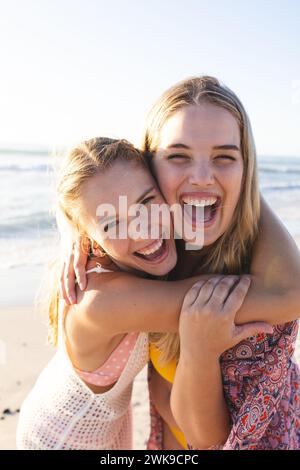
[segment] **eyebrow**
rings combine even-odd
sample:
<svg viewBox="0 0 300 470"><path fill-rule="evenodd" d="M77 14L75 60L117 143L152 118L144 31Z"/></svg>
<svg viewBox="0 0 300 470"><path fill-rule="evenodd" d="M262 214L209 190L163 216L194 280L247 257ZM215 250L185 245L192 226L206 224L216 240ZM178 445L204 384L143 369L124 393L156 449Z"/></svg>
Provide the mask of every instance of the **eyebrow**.
<svg viewBox="0 0 300 470"><path fill-rule="evenodd" d="M169 148L181 148L190 150L190 147L184 144L180 143L176 143L172 144L166 147Z"/></svg>
<svg viewBox="0 0 300 470"><path fill-rule="evenodd" d="M212 148L215 150L229 150L240 151L240 148L237 146L233 144L223 144L225 145L215 146ZM168 146L167 147L168 149L175 148L191 150L192 149L188 146L182 143L175 143Z"/></svg>
<svg viewBox="0 0 300 470"><path fill-rule="evenodd" d="M231 144L225 144L227 145L214 146L213 149L220 150L231 150L240 151L240 148L238 146Z"/></svg>
<svg viewBox="0 0 300 470"><path fill-rule="evenodd" d="M143 200L147 194L151 192L154 188L154 186L152 186L145 191L142 194L137 200L136 203L137 204ZM115 218L115 216L108 217L104 217L99 220L99 222L107 222L113 220L114 222L118 216L118 214L117 213Z"/></svg>

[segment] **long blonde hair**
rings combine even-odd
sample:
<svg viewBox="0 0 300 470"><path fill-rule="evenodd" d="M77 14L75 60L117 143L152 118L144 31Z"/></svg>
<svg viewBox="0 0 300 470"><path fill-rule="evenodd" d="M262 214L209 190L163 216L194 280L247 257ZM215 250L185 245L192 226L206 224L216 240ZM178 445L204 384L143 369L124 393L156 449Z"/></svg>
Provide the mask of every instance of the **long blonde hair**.
<svg viewBox="0 0 300 470"><path fill-rule="evenodd" d="M93 176L103 171L115 161L121 159L127 161L131 161L144 166L148 168L148 164L142 153L131 144L125 140L118 140L102 137L98 137L81 143L70 151L68 155L64 158L58 174L56 187L57 199L57 207L68 220L73 229L78 233L84 237L91 238L85 229L84 222L85 218L82 209L82 188L84 183ZM45 306L48 315L49 329L49 342L57 345L58 331L59 286L60 263L60 259L53 261L51 268L52 273L48 299L46 299Z"/></svg>
<svg viewBox="0 0 300 470"><path fill-rule="evenodd" d="M239 125L241 140L241 149L243 160L243 168L242 189L240 197L234 212L231 224L223 235L211 245L194 254L199 257L199 265L202 273L215 273L236 274L248 272L250 263L252 246L257 235L260 210L260 202L258 184L256 153L250 122L243 105L234 93L215 78L208 76L198 76L200 77L189 78L173 86L164 93L154 105L148 114L143 142L143 149L150 159L155 158L155 153L158 148L161 130L167 120L178 111L187 106L208 103L224 108L231 113ZM161 363L166 363L173 359L178 360L180 349L178 334L168 333L161 334L153 333L150 337L152 342L161 350Z"/></svg>

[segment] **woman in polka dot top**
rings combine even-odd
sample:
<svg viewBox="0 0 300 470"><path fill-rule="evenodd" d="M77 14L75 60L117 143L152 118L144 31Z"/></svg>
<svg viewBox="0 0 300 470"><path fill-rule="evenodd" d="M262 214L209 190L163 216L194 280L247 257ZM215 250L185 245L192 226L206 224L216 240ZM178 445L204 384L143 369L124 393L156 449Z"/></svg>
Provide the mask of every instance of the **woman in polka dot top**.
<svg viewBox="0 0 300 470"><path fill-rule="evenodd" d="M59 296L59 276L55 281L48 311L53 342L58 346L56 354L40 375L35 385L22 405L17 432L17 448L22 449L132 449L132 437L131 393L134 378L148 362L148 330L130 328L130 319L125 329L115 322L113 314L108 322L103 314L105 310L94 305L93 298L104 283L113 284L115 271L125 271L142 277L166 275L176 264L176 250L173 236L163 242L138 238L115 239L106 236L114 223L103 216L99 219L97 210L103 202L118 207L118 195L127 196L128 207L137 203L147 208L152 200L159 205L164 202L141 153L126 141L119 141L106 138L95 138L80 145L72 150L62 165L57 187L59 208L74 230L90 241L94 257L101 261L101 266L92 259L87 267L89 281L87 291L79 293L78 305L67 305ZM121 224L128 219L127 214L119 214L117 223ZM153 255L153 244L159 252L159 256ZM99 324L95 327L93 319L96 315ZM164 229L158 224L159 234Z"/></svg>

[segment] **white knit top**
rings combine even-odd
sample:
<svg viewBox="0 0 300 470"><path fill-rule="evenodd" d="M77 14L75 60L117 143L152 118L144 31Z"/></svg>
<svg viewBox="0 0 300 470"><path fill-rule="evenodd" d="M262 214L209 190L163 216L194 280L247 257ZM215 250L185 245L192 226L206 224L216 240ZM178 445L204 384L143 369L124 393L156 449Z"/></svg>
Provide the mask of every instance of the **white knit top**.
<svg viewBox="0 0 300 470"><path fill-rule="evenodd" d="M62 322L59 328L59 342L56 354L44 369L38 378L33 388L23 403L21 408L17 431L17 448L39 450L45 449L118 450L132 449L132 416L131 401L133 380L147 363L149 358L148 347L148 333L140 333L125 368L115 385L107 392L100 394L94 394L75 372L67 353L62 333Z"/></svg>

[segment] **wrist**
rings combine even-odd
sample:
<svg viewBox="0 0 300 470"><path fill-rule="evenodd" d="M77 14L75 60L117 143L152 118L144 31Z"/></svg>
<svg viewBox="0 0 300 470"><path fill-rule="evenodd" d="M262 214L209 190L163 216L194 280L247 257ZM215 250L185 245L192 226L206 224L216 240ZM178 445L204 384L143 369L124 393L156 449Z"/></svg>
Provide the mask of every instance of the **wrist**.
<svg viewBox="0 0 300 470"><path fill-rule="evenodd" d="M181 364L181 365L189 368L194 366L199 368L203 364L206 368L209 364L211 366L215 364L219 365L219 360L220 354L213 351L204 350L202 351L197 348L197 350L193 352L194 351L188 351L184 349L181 349L180 354L178 365Z"/></svg>

